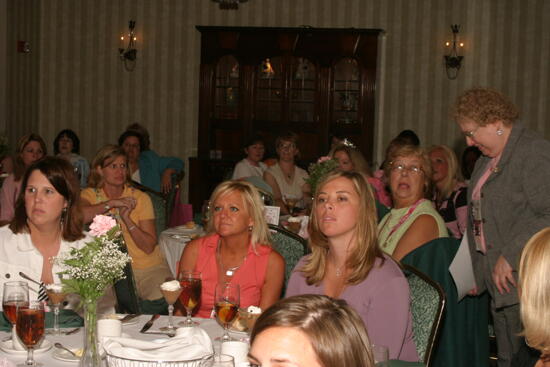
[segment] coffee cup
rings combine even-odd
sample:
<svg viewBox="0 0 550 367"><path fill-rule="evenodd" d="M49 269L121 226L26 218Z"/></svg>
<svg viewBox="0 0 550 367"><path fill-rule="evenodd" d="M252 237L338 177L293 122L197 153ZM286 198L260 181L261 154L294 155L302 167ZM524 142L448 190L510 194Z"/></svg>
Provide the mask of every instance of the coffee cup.
<svg viewBox="0 0 550 367"><path fill-rule="evenodd" d="M249 344L245 342L237 341L228 341L221 344L221 354L231 355L234 359L235 365L236 367L242 363L249 362L247 357L249 348Z"/></svg>

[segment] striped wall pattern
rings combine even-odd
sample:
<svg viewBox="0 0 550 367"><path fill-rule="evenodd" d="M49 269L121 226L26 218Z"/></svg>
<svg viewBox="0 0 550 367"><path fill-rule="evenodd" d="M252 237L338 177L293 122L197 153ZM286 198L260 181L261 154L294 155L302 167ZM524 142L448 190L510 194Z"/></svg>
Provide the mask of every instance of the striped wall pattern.
<svg viewBox="0 0 550 367"><path fill-rule="evenodd" d="M128 123L139 122L150 128L153 148L161 153L186 157L196 155L200 37L194 25L293 27L298 26L376 28L384 29L379 71L375 158L380 161L385 144L403 128L416 130L424 144L445 143L459 149L464 144L449 114L450 105L462 90L477 85L492 86L505 92L519 105L526 124L550 137L550 0L276 0L251 0L241 5L238 11L223 11L209 0L8 0L8 46L22 35L32 40L33 52L27 56L8 51L8 123L10 137L16 137L34 128L51 142L58 131L66 127L72 128L81 136L82 154L90 158L102 143L114 142ZM447 80L443 66L444 42L451 38L450 23L462 24L460 39L465 42L463 67L457 80ZM118 57L119 37L127 27L128 19L136 19L138 57L137 66L133 72L124 71Z"/></svg>

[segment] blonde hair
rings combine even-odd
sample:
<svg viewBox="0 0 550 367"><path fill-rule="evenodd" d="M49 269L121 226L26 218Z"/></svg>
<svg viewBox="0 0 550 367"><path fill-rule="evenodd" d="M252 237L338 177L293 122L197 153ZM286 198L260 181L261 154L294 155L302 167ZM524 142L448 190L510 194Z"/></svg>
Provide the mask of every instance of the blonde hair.
<svg viewBox="0 0 550 367"><path fill-rule="evenodd" d="M318 184L314 197L317 199L318 194L325 184L335 179L342 177L351 181L359 198L359 212L357 217L354 240L354 245L346 260L346 267L352 271L345 284L358 284L366 278L373 266L377 257L383 259L382 253L377 242L377 217L373 192L370 186L361 174L353 171L349 172L338 171L328 175ZM299 270L305 275L308 285L318 284L324 279L326 268L326 260L329 250L328 238L323 234L318 225L318 220L316 212L317 201L314 199L309 224L309 243L312 253L307 259L305 265Z"/></svg>
<svg viewBox="0 0 550 367"><path fill-rule="evenodd" d="M253 222L251 233L251 240L254 251L256 251L256 244L270 246L270 238L269 231L264 214L264 206L259 193L255 186L246 181L236 180L229 180L221 183L215 188L210 198L209 218L213 218L214 210L214 203L218 198L230 193L237 192L240 194L247 211ZM208 220L207 232L211 234L216 232L213 220Z"/></svg>
<svg viewBox="0 0 550 367"><path fill-rule="evenodd" d="M124 157L128 163L128 159L127 155L124 150L120 147L115 145L110 144L103 147L97 152L92 162L91 166L91 170L90 174L88 178L88 186L92 188L100 188L104 186L103 177L98 173L98 168L103 168L112 163L116 158L120 157ZM127 183L131 181L131 177L129 165L127 164L126 177L126 181Z"/></svg>
<svg viewBox="0 0 550 367"><path fill-rule="evenodd" d="M424 197L429 197L431 190L431 179L432 175L431 162L428 155L424 149L418 146L410 145L403 145L405 146L400 146L391 151L387 158L385 162L384 169L385 174L389 179L391 187L391 171L393 164L397 158L402 157L410 157L419 158L421 163L421 168L424 174Z"/></svg>
<svg viewBox="0 0 550 367"><path fill-rule="evenodd" d="M477 87L467 90L458 97L453 110L453 114L456 121L464 118L468 118L472 120L480 126L485 126L498 120L502 121L507 126L512 125L516 119L520 116L517 108L506 96L494 89Z"/></svg>
<svg viewBox="0 0 550 367"><path fill-rule="evenodd" d="M15 152L14 167L13 172L15 181L20 181L23 177L28 167L26 167L21 156L23 153L25 148L30 142L35 141L39 144L43 152L43 157L47 157L47 148L45 143L41 136L34 133L30 133L23 136L18 140Z"/></svg>
<svg viewBox="0 0 550 367"><path fill-rule="evenodd" d="M428 156L433 152L437 150L441 150L445 157L448 168L447 175L443 180L442 188L439 193L439 197L443 200L448 198L453 191L457 183L462 179L459 168L458 160L455 153L452 149L445 145L435 145L430 148L428 152ZM434 184L434 192L438 191L438 188Z"/></svg>
<svg viewBox="0 0 550 367"><path fill-rule="evenodd" d="M280 300L262 313L255 324L250 337L250 342L252 346L257 336L267 329L275 327L287 327L297 329L307 337L316 355L318 361L324 367L331 367L335 366L344 367L374 367L374 362L372 349L363 320L344 300L338 300L322 295L299 295Z"/></svg>
<svg viewBox="0 0 550 367"><path fill-rule="evenodd" d="M524 329L523 333L527 342L531 347L541 351L543 355L550 353L550 273L548 270L550 267L550 226L535 234L527 243L524 248L520 259L519 270L519 275L520 313Z"/></svg>
<svg viewBox="0 0 550 367"><path fill-rule="evenodd" d="M342 152L346 153L353 165L353 170L357 172L362 173L370 177L373 175L368 164L362 153L357 149L351 147L344 144L339 144L330 151L329 155L334 159L337 152Z"/></svg>

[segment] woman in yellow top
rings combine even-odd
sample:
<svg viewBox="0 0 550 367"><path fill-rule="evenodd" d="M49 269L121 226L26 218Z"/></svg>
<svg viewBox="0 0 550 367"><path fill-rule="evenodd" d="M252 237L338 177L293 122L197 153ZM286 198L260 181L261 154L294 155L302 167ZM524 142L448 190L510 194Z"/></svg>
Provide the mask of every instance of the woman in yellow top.
<svg viewBox="0 0 550 367"><path fill-rule="evenodd" d="M95 215L102 214L109 214L114 216L122 227L123 235L129 254L132 258L132 267L137 287L138 294L141 299L152 300L162 298L159 285L172 275L157 245L157 240L152 202L145 193L128 185L130 178L127 155L122 148L114 145L108 145L99 150L93 161L89 181L89 187L81 191L81 203L85 223L90 223Z"/></svg>

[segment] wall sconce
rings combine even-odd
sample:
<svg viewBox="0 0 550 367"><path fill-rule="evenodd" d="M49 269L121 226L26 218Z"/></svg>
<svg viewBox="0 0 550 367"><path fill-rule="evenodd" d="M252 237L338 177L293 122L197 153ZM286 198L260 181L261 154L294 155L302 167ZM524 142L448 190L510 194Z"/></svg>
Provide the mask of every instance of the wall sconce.
<svg viewBox="0 0 550 367"><path fill-rule="evenodd" d="M444 56L447 76L449 79L454 80L458 75L459 70L460 70L463 57L459 55L457 47L463 48L464 44L463 42L457 43L457 36L460 29L460 25L455 24L450 26L453 33L453 38L452 42L446 41L446 47L451 47L449 53Z"/></svg>
<svg viewBox="0 0 550 367"><path fill-rule="evenodd" d="M129 20L129 29L127 37L128 41L126 48L119 48L119 54L120 58L123 63L126 70L129 71L133 71L135 67L137 55L137 51L135 45L137 38L134 31L136 22L133 20ZM121 36L120 38L122 46L124 47L125 36Z"/></svg>

